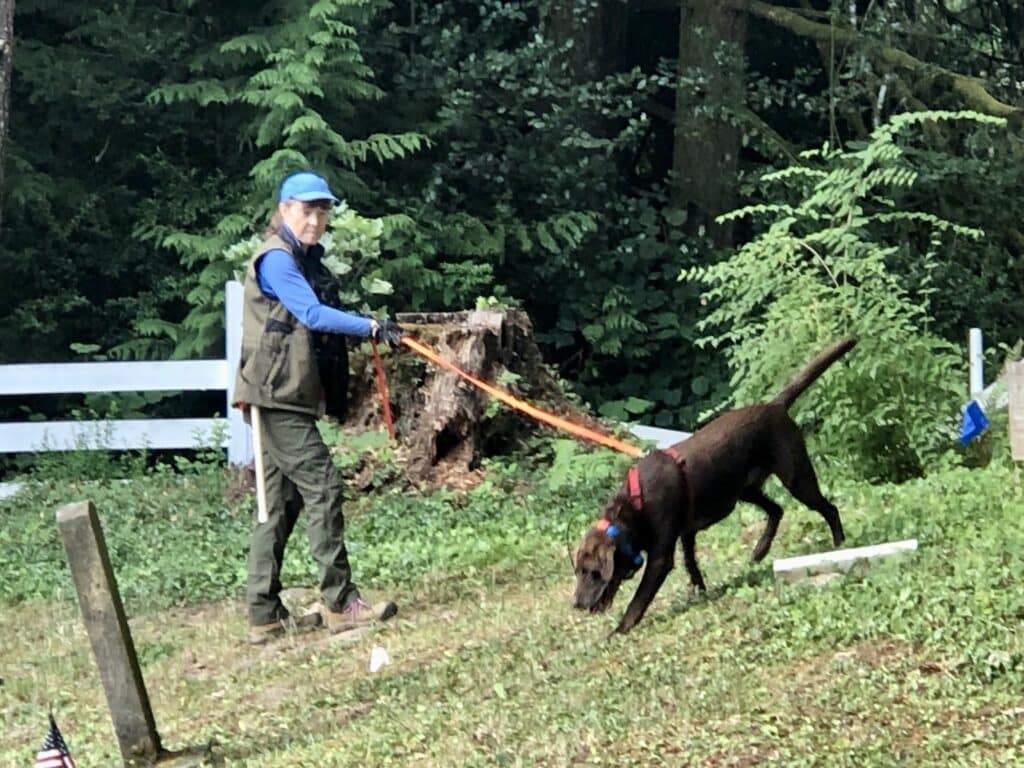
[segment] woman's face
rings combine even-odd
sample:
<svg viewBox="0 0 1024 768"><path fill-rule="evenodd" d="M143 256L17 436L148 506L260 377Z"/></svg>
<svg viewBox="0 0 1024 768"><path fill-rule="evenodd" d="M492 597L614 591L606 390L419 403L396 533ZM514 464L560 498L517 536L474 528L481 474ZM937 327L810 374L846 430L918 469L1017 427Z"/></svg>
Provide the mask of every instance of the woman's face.
<svg viewBox="0 0 1024 768"><path fill-rule="evenodd" d="M319 242L325 231L331 214L331 202L327 200L306 202L294 200L289 200L279 204L279 211L283 220L295 235L301 244L307 247L314 245Z"/></svg>

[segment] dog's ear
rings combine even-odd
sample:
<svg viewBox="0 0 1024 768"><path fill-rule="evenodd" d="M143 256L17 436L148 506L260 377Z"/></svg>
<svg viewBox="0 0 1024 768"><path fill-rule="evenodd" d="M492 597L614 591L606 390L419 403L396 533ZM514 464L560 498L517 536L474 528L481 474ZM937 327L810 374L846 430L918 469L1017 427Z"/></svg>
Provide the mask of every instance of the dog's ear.
<svg viewBox="0 0 1024 768"><path fill-rule="evenodd" d="M591 563L595 561L592 552L593 548L590 535L593 529L589 529L584 534L578 544L573 557L574 567L577 572L591 567Z"/></svg>
<svg viewBox="0 0 1024 768"><path fill-rule="evenodd" d="M599 567L602 577L605 582L611 582L614 574L615 564L615 547L614 540L599 532L599 542L597 546Z"/></svg>

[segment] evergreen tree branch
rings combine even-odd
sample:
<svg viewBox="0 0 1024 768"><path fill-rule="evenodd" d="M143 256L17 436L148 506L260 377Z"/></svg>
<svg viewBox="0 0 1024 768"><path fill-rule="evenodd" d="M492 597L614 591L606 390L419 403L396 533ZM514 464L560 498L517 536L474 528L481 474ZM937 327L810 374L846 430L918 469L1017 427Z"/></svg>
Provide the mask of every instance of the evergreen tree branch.
<svg viewBox="0 0 1024 768"><path fill-rule="evenodd" d="M967 106L982 113L1005 118L1016 128L1024 127L1024 108L1005 103L990 93L985 82L980 78L955 72L928 62L923 61L901 49L888 45L882 44L870 47L868 54L898 69L911 72L932 81L945 80ZM766 20L799 36L821 42L833 41L837 44L847 44L856 40L860 32L849 27L832 25L811 20L794 9L776 6L761 0L720 0L727 6ZM645 0L642 4L645 9L678 8L679 0Z"/></svg>
<svg viewBox="0 0 1024 768"><path fill-rule="evenodd" d="M954 91L969 107L985 114L1006 118L1019 128L1024 122L1024 109L1003 102L988 92L985 82L979 78L961 74L921 60L901 49L887 45L879 45L868 53L895 67L934 79L947 79ZM822 42L834 39L836 43L850 43L856 39L858 32L848 27L834 26L813 21L788 9L779 7L757 0L722 0L738 10L742 10L789 30L798 35Z"/></svg>

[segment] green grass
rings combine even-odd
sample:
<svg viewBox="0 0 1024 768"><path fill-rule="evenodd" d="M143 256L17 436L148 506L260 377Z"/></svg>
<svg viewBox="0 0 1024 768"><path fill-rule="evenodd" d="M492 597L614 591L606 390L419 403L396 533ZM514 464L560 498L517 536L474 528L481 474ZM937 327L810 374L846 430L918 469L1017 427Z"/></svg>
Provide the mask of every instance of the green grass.
<svg viewBox="0 0 1024 768"><path fill-rule="evenodd" d="M0 585L5 642L0 645L0 765L28 764L45 733L47 711L51 704L80 765L118 765L117 745L52 521L54 509L67 501L91 497L100 511L161 736L170 749L214 741L213 763L248 766L690 766L992 766L1024 763L1024 524L1024 487L1016 469L994 466L981 470L956 470L901 486L836 485L827 490L841 508L851 547L914 536L921 548L910 560L880 564L861 579L839 579L822 588L773 588L770 563L748 562L762 516L748 507L698 537L698 555L712 594L690 600L682 567L671 575L642 623L629 636L608 638L636 583L629 583L609 615L593 617L572 611L567 603L573 582L564 546L567 523L573 539L593 517L614 481L594 479L556 489L495 468L488 483L471 493L423 497L394 493L361 497L348 507L348 533L357 579L374 593L388 591L402 604L397 619L354 642L317 633L256 649L246 646L241 589L248 510L221 501L221 479L215 472L157 473L128 483L42 484L0 509L2 547L13 569ZM818 516L770 488L788 510L771 556L792 556L828 547L827 528ZM288 556L287 584L313 584L302 532L297 530ZM366 668L372 645L385 645L394 662L375 675Z"/></svg>

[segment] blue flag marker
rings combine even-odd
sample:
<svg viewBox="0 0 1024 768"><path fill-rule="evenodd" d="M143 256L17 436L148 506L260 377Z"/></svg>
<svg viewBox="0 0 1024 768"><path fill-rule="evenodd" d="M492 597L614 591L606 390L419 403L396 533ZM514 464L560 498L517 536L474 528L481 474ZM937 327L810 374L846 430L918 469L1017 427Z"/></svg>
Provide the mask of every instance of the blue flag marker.
<svg viewBox="0 0 1024 768"><path fill-rule="evenodd" d="M965 407L963 413L963 418L960 433L960 440L961 444L965 445L985 430L988 426L989 422L981 407L976 401L972 400Z"/></svg>

